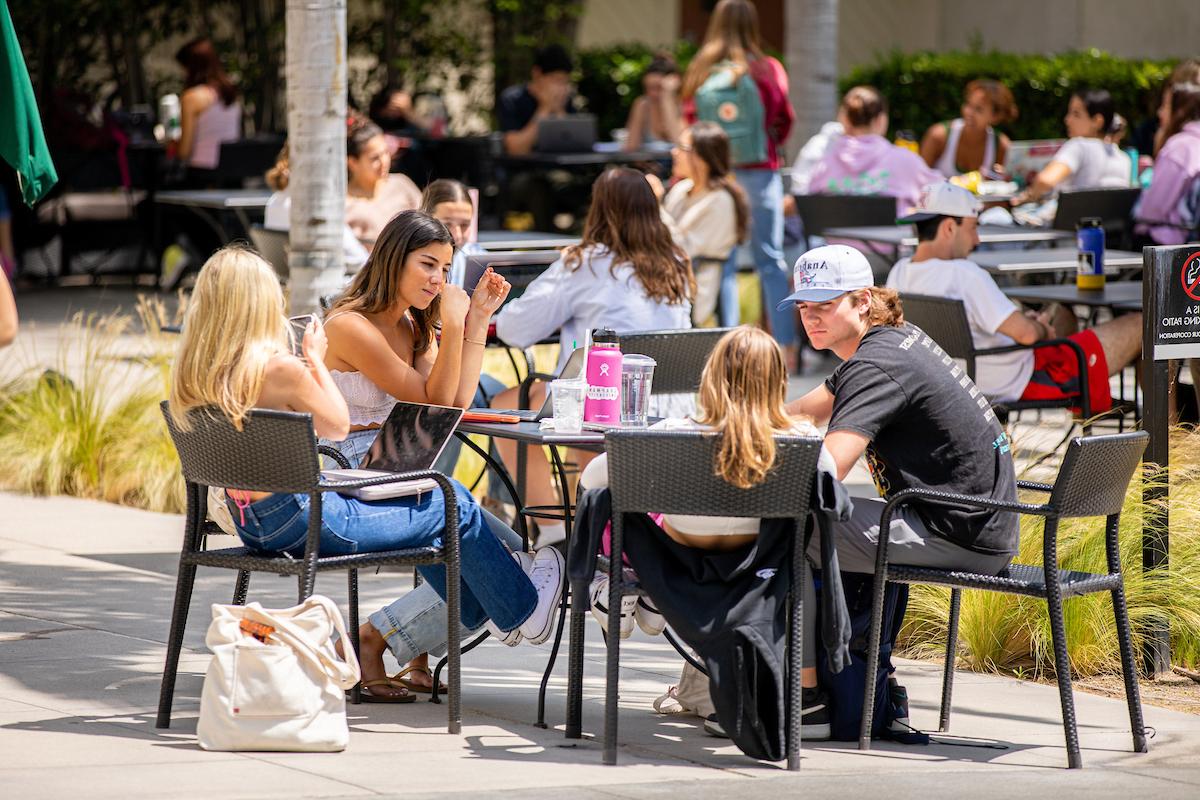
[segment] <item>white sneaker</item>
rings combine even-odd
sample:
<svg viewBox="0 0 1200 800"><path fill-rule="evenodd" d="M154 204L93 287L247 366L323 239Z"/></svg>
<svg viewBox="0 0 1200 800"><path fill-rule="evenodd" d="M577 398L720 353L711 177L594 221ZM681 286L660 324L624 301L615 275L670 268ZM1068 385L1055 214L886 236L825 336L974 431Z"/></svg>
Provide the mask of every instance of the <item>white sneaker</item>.
<svg viewBox="0 0 1200 800"><path fill-rule="evenodd" d="M537 603L533 612L520 628L522 634L531 644L541 644L548 639L553 629L563 590L565 562L562 553L554 547L545 547L535 553L528 575L537 593Z"/></svg>
<svg viewBox="0 0 1200 800"><path fill-rule="evenodd" d="M489 619L485 625L489 633L501 643L510 647L514 647L520 643L523 637L520 626L508 632L502 631ZM522 551L511 553L527 576L531 572L534 558L532 554Z"/></svg>
<svg viewBox="0 0 1200 800"><path fill-rule="evenodd" d="M686 714L692 714L692 710L683 705L678 696L678 686L669 686L668 691L654 700L653 707L656 712L663 715Z"/></svg>
<svg viewBox="0 0 1200 800"><path fill-rule="evenodd" d="M666 626L665 619L647 596L638 596L636 600L635 619L639 628L648 635L654 636L661 635Z"/></svg>
<svg viewBox="0 0 1200 800"><path fill-rule="evenodd" d="M590 586L589 595L592 615L599 623L603 631L608 632L609 579L607 575L600 574L596 576ZM628 639L632 633L634 625L637 597L633 595L625 595L621 597L620 616L620 639Z"/></svg>

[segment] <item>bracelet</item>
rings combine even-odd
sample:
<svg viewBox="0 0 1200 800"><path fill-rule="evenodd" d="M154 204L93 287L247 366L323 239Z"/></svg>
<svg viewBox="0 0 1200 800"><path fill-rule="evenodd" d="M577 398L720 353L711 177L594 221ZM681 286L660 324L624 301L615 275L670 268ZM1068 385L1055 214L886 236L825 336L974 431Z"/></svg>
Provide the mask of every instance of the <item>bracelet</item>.
<svg viewBox="0 0 1200 800"><path fill-rule="evenodd" d="M486 346L486 339L472 339L464 335L464 341L468 343L477 344L482 346Z"/></svg>

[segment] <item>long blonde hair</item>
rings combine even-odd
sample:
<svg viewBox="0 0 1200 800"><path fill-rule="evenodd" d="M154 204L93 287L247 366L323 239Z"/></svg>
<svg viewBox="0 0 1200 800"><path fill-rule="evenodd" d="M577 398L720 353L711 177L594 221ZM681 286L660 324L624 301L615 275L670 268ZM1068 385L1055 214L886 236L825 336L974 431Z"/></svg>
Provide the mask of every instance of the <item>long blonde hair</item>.
<svg viewBox="0 0 1200 800"><path fill-rule="evenodd" d="M746 489L763 482L775 463L776 449L773 434L791 429L797 422L785 410L787 373L782 352L772 337L761 329L743 325L729 332L718 341L707 361L701 377L696 421L711 427L721 435L714 465L714 474L736 487Z"/></svg>
<svg viewBox="0 0 1200 800"><path fill-rule="evenodd" d="M171 373L169 408L176 425L187 430L187 413L196 407L215 406L240 430L248 411L256 405L262 390L267 364L273 356L289 350L290 334L284 311L284 299L275 270L253 251L238 245L220 249L211 256L200 271L185 316L177 352Z"/></svg>
<svg viewBox="0 0 1200 800"><path fill-rule="evenodd" d="M719 62L729 61L734 64L735 77L739 78L749 70L750 62L765 57L759 42L759 27L756 7L748 0L721 0L714 9L705 35L704 43L690 63L683 79L681 89L681 98L690 99L707 79L713 67Z"/></svg>

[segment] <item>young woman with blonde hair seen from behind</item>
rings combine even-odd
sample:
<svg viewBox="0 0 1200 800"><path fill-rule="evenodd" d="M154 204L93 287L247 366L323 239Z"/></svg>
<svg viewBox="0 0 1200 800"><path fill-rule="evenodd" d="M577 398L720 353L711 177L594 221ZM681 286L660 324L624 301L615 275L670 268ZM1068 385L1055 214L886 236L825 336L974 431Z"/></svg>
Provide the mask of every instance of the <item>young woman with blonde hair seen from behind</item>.
<svg viewBox="0 0 1200 800"><path fill-rule="evenodd" d="M325 364L327 345L323 327L314 319L302 337L303 360L292 354L282 292L273 269L254 253L240 248L224 248L212 256L201 270L186 315L177 356L172 371L169 404L173 419L186 429L189 412L211 406L239 429L253 407L311 413L316 434L327 440L344 439L350 427L351 413ZM490 618L501 634L517 632L536 640L549 634L561 588L561 563L535 565L529 576L492 532L470 492L455 482L462 556L462 623L469 628L479 627ZM331 492L322 496L321 555L336 555L432 545L440 542L444 524L442 496L438 491L429 494L367 503ZM255 492L228 487L226 501L239 537L250 550L298 557L304 553L310 497L306 494ZM382 659L376 664L364 664L364 684L375 701L403 702L407 695L383 675ZM427 582L444 598L444 568L435 566L420 568Z"/></svg>
<svg viewBox="0 0 1200 800"><path fill-rule="evenodd" d="M692 313L693 325L700 326L710 324L717 307L723 265L737 244L744 242L748 234L750 211L745 193L733 177L730 161L729 138L717 124L699 121L682 132L679 143L672 149L672 175L679 179L666 194L662 204L679 244L691 259L697 287Z"/></svg>
<svg viewBox="0 0 1200 800"><path fill-rule="evenodd" d="M531 283L524 293L504 307L496 319L497 336L512 347L526 348L557 333L561 352L555 372L562 370L575 345L582 348L593 330L604 326L618 333L689 328L695 285L687 255L673 240L645 175L630 168L613 168L597 178L581 242L564 250L563 256ZM527 505L549 505L559 503L547 460L538 448L527 458ZM561 523L541 524L541 544L566 537ZM518 392L514 387L492 401L495 408L517 408ZM510 467L515 465L516 443L496 441L501 454ZM530 393L531 406L537 409L543 401L546 387L536 382ZM663 407L653 406L650 413L668 417Z"/></svg>

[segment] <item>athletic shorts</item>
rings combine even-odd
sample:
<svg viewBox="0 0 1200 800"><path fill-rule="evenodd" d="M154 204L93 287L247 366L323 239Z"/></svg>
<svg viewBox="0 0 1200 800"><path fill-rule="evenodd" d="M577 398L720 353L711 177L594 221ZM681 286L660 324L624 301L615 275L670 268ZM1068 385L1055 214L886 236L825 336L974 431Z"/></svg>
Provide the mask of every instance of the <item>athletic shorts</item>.
<svg viewBox="0 0 1200 800"><path fill-rule="evenodd" d="M1081 395L1079 369L1079 363L1075 351L1066 344L1034 349L1034 369L1020 400L1052 400L1077 398ZM1110 410L1112 403L1109 387L1109 376L1106 358L1098 338L1092 330L1085 330L1068 337L1083 349L1088 371L1088 388L1092 413Z"/></svg>

